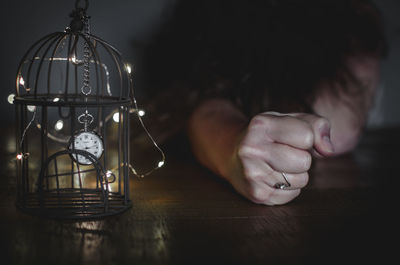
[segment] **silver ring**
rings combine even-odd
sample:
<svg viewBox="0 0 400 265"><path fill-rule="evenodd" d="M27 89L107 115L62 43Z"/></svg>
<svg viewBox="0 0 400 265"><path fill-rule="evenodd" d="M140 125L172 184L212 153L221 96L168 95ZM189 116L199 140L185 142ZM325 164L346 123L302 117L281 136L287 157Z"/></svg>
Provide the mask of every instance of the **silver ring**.
<svg viewBox="0 0 400 265"><path fill-rule="evenodd" d="M280 182L279 182L274 185L274 188L283 190L284 189L285 189L291 186L291 185L288 181L285 173L283 172L281 172L282 175L286 183Z"/></svg>

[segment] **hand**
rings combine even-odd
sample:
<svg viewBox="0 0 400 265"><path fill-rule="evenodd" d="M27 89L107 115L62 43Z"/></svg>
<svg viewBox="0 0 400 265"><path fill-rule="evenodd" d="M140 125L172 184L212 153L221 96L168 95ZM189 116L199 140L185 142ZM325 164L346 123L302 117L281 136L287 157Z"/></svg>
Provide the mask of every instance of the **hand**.
<svg viewBox="0 0 400 265"><path fill-rule="evenodd" d="M308 171L311 165L312 159L311 153L321 156L328 156L334 153L333 146L330 140L330 125L328 120L322 117L310 114L299 113L289 114L282 114L274 112L267 112L258 115L253 118L239 141L232 161L231 171L229 180L235 189L250 200L256 203L270 205L283 204L292 200L300 194L301 188L305 187L309 179ZM284 172L291 186L283 190L274 188L275 184L285 182L281 172Z"/></svg>

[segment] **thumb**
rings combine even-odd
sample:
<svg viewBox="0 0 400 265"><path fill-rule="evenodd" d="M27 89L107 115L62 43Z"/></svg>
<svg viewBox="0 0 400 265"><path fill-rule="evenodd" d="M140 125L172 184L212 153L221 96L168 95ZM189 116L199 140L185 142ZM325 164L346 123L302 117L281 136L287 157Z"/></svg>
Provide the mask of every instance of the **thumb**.
<svg viewBox="0 0 400 265"><path fill-rule="evenodd" d="M307 122L311 125L313 131L314 137L314 142L313 147L315 152L320 156L332 156L334 153L334 147L331 140L331 128L329 120L323 117L311 114L306 114L302 113L302 114L297 115L297 117Z"/></svg>
<svg viewBox="0 0 400 265"><path fill-rule="evenodd" d="M314 135L314 146L313 146L315 150L319 155L326 156L330 156L334 154L334 147L331 140L331 129L329 121L326 119L321 117L315 116L315 119L313 120L311 125L313 129Z"/></svg>

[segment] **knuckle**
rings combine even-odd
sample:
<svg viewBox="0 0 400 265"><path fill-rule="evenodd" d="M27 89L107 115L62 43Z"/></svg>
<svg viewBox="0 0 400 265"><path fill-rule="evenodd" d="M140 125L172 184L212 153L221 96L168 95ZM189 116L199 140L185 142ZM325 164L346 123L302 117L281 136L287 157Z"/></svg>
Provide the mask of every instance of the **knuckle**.
<svg viewBox="0 0 400 265"><path fill-rule="evenodd" d="M320 116L315 120L315 121L314 125L316 129L317 128L330 127L330 123L329 120L324 117Z"/></svg>
<svg viewBox="0 0 400 265"><path fill-rule="evenodd" d="M302 174L300 177L299 175L298 184L299 188L303 188L308 184L309 178L309 177L308 173L306 173Z"/></svg>
<svg viewBox="0 0 400 265"><path fill-rule="evenodd" d="M311 127L308 126L306 130L304 131L303 136L304 145L308 148L311 148L313 146L314 142L314 134Z"/></svg>
<svg viewBox="0 0 400 265"><path fill-rule="evenodd" d="M266 121L265 122L266 118L263 116L261 115L257 115L255 116L251 119L248 127L251 128L258 127L264 125Z"/></svg>
<svg viewBox="0 0 400 265"><path fill-rule="evenodd" d="M248 159L262 159L268 161L270 160L268 160L271 156L270 152L267 147L266 149L262 148L260 144L257 145L253 144L254 145L248 144L241 144L237 149L236 153L239 159L243 161L243 160ZM269 145L267 143L264 147Z"/></svg>
<svg viewBox="0 0 400 265"><path fill-rule="evenodd" d="M254 116L252 119L251 119L248 127L251 128L260 128L260 127L264 128L268 128L272 126L273 125L271 125L276 118L277 117L272 115L265 113Z"/></svg>
<svg viewBox="0 0 400 265"><path fill-rule="evenodd" d="M238 157L242 159L245 158L250 157L253 152L252 148L246 145L242 145L238 147L237 152Z"/></svg>
<svg viewBox="0 0 400 265"><path fill-rule="evenodd" d="M304 152L304 154L301 159L301 165L304 170L304 171L308 171L310 169L312 162L312 157L308 152Z"/></svg>

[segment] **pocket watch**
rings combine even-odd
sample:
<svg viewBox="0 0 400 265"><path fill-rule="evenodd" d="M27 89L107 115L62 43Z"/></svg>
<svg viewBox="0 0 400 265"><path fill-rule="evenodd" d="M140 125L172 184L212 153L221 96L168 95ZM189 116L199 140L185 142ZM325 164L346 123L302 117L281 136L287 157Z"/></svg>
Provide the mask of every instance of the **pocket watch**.
<svg viewBox="0 0 400 265"><path fill-rule="evenodd" d="M87 152L99 159L102 155L104 151L104 146L102 138L98 134L93 131L82 131L72 136L69 142L69 147L68 145L69 150L82 150ZM89 165L93 163L89 158L82 155L75 154L71 154L72 159L76 162L83 165Z"/></svg>
<svg viewBox="0 0 400 265"><path fill-rule="evenodd" d="M85 110L82 114L78 116L78 122L84 125L84 129L72 136L69 142L68 146L69 150L80 150L85 151L93 155L98 160L102 155L104 151L104 146L103 141L99 135L95 131L91 131L88 129L90 125L94 120L93 115L89 113L88 107L89 106L85 105ZM92 89L90 85L90 70L89 72L90 57L91 57L89 44L85 41L83 51L83 86L81 87L81 91L83 98L83 100L86 104L88 101L88 97L91 93ZM88 165L93 164L93 160L86 156L73 153L72 152L71 156L74 161L80 164L84 165ZM88 23L85 28L84 34L86 38L90 40L90 35Z"/></svg>

